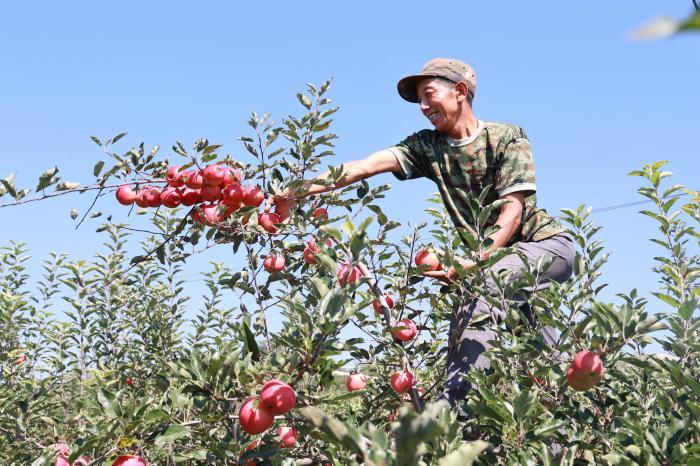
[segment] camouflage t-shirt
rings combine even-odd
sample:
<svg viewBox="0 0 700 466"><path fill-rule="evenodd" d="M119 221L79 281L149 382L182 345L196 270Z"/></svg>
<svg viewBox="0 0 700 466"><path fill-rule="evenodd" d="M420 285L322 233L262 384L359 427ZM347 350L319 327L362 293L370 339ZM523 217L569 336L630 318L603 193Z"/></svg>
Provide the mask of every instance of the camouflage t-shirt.
<svg viewBox="0 0 700 466"><path fill-rule="evenodd" d="M562 224L547 213L545 209L537 208L534 164L529 141L521 127L500 123L479 121L479 126L474 136L467 139L455 140L435 130L426 129L415 133L389 149L397 158L402 168L401 172L393 172L396 178L403 180L427 177L437 184L444 203L455 225L468 229L475 229L475 223L468 206L466 192L471 191L477 196L487 184L492 186L485 200L486 205L512 192L525 191L524 205L520 225L507 244L509 246L519 241L538 241L566 231ZM500 213L497 208L488 219L486 226L494 225Z"/></svg>

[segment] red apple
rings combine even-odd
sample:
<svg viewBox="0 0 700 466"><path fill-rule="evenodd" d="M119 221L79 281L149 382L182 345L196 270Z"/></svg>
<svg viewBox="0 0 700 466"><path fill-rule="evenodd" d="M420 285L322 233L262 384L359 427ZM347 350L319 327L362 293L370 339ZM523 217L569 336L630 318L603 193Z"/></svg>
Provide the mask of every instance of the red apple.
<svg viewBox="0 0 700 466"><path fill-rule="evenodd" d="M200 190L200 195L203 201L212 202L218 201L221 197L221 190L220 186L216 185L204 185Z"/></svg>
<svg viewBox="0 0 700 466"><path fill-rule="evenodd" d="M303 252L303 256L304 260L307 264L315 264L316 260L314 255L321 252L321 248L316 245L315 239L312 238L308 243Z"/></svg>
<svg viewBox="0 0 700 466"><path fill-rule="evenodd" d="M298 436L298 431L294 428L286 426L280 426L277 430L277 434L280 439L280 444L281 448L292 448L296 445Z"/></svg>
<svg viewBox="0 0 700 466"><path fill-rule="evenodd" d="M327 209L323 207L318 207L312 211L312 217L321 219L322 218L328 218Z"/></svg>
<svg viewBox="0 0 700 466"><path fill-rule="evenodd" d="M180 172L180 166L170 166L166 173L166 178L167 184L171 187L178 188L183 186L185 180L183 179L182 172Z"/></svg>
<svg viewBox="0 0 700 466"><path fill-rule="evenodd" d="M224 187L233 182L240 184L243 180L243 176L241 170L237 169L228 168L226 172L226 176L223 183Z"/></svg>
<svg viewBox="0 0 700 466"><path fill-rule="evenodd" d="M217 164L211 164L204 168L202 173L204 181L207 185L218 186L222 184L226 176L227 168L221 165Z"/></svg>
<svg viewBox="0 0 700 466"><path fill-rule="evenodd" d="M219 212L219 204L206 204L201 206L203 213L205 223L210 226L213 226L217 224L222 220L221 216Z"/></svg>
<svg viewBox="0 0 700 466"><path fill-rule="evenodd" d="M120 455L112 464L112 466L147 466L146 461L142 458L138 456L134 455Z"/></svg>
<svg viewBox="0 0 700 466"><path fill-rule="evenodd" d="M182 200L182 195L180 190L174 187L166 187L160 194L160 202L165 206L171 208L177 207L181 204Z"/></svg>
<svg viewBox="0 0 700 466"><path fill-rule="evenodd" d="M262 389L260 397L261 405L275 415L282 415L293 409L297 401L296 393L289 385L276 379L273 379L265 384Z"/></svg>
<svg viewBox="0 0 700 466"><path fill-rule="evenodd" d="M223 198L222 203L225 205L238 208L243 200L243 191L240 185L236 182L232 182L223 189Z"/></svg>
<svg viewBox="0 0 700 466"><path fill-rule="evenodd" d="M237 209L237 207L235 207L227 206L220 202L218 205L219 205L220 217L220 221L223 221L231 217L233 214Z"/></svg>
<svg viewBox="0 0 700 466"><path fill-rule="evenodd" d="M346 382L346 386L347 390L351 392L364 389L367 384L368 379L367 376L361 373L353 373L348 376Z"/></svg>
<svg viewBox="0 0 700 466"><path fill-rule="evenodd" d="M415 257L415 262L417 266L424 265L428 265L427 271L438 271L442 269L439 259L436 253L430 248L426 248L418 251Z"/></svg>
<svg viewBox="0 0 700 466"><path fill-rule="evenodd" d="M604 373L604 366L598 354L587 350L582 350L575 355L571 364L567 371L567 382L570 387L577 391L584 391L593 387L602 377Z"/></svg>
<svg viewBox="0 0 700 466"><path fill-rule="evenodd" d="M185 183L188 188L193 189L201 189L204 185L204 179L201 170L192 170L189 174L187 179Z"/></svg>
<svg viewBox="0 0 700 466"><path fill-rule="evenodd" d="M58 443L51 446L52 450L58 452L58 456L56 457L56 461L54 462L54 466L71 466L67 459L70 454L70 451L68 445L64 443Z"/></svg>
<svg viewBox="0 0 700 466"><path fill-rule="evenodd" d="M121 185L116 192L116 197L118 201L121 205L129 205L133 204L136 198L136 193L130 185Z"/></svg>
<svg viewBox="0 0 700 466"><path fill-rule="evenodd" d="M388 413L387 418L388 422L394 422L397 418L397 416L395 412L389 412L389 415Z"/></svg>
<svg viewBox="0 0 700 466"><path fill-rule="evenodd" d="M27 359L27 358L26 354L21 354L15 361L15 365L21 365L25 363Z"/></svg>
<svg viewBox="0 0 700 466"><path fill-rule="evenodd" d="M253 206L258 207L263 201L265 196L263 192L256 186L249 186L244 189L244 194L243 201L246 206Z"/></svg>
<svg viewBox="0 0 700 466"><path fill-rule="evenodd" d="M351 269L349 263L345 262L338 270L337 275L339 282L341 286L345 286L346 283L351 284L355 282L363 276L362 272L359 267L356 266Z"/></svg>
<svg viewBox="0 0 700 466"><path fill-rule="evenodd" d="M388 294L384 294L384 297L386 302L389 309L393 309L394 307L394 300L392 295ZM373 304L374 310L379 314L381 314L381 305L378 299L375 299L372 304Z"/></svg>
<svg viewBox="0 0 700 466"><path fill-rule="evenodd" d="M230 184L235 183L239 183L239 180L237 176L230 167L225 167L224 178L221 184L224 188Z"/></svg>
<svg viewBox="0 0 700 466"><path fill-rule="evenodd" d="M283 270L285 265L285 258L282 256L277 256L271 255L266 258L263 263L264 269L269 273L274 273L279 272Z"/></svg>
<svg viewBox="0 0 700 466"><path fill-rule="evenodd" d="M274 414L265 408L262 402L259 402L257 407L253 405L257 399L255 398L250 398L245 401L242 404L239 411L239 421L243 430L250 435L255 435L263 432L270 428L274 422Z"/></svg>
<svg viewBox="0 0 700 466"><path fill-rule="evenodd" d="M187 206L191 206L201 201L200 191L194 189L188 188L182 189L181 195L182 201L182 205Z"/></svg>
<svg viewBox="0 0 700 466"><path fill-rule="evenodd" d="M147 187L144 195L144 199L148 207L159 207L161 204L160 196L161 192L159 188L155 187Z"/></svg>
<svg viewBox="0 0 700 466"><path fill-rule="evenodd" d="M417 332L417 328L415 324L412 320L408 319L403 319L398 321L392 331L393 336L397 339L401 341L407 341L411 340L416 336Z"/></svg>
<svg viewBox="0 0 700 466"><path fill-rule="evenodd" d="M149 206L145 196L149 188L148 187L144 187L144 188L139 189L136 194L135 201L134 201L138 207L145 208Z"/></svg>
<svg viewBox="0 0 700 466"><path fill-rule="evenodd" d="M405 370L394 373L391 376L390 382L393 389L398 393L404 393L412 388L414 380L413 376L408 370Z"/></svg>
<svg viewBox="0 0 700 466"><path fill-rule="evenodd" d="M125 384L129 386L131 386L133 385L133 381L130 377L126 377L125 380Z"/></svg>
<svg viewBox="0 0 700 466"><path fill-rule="evenodd" d="M278 214L269 212L265 212L260 215L258 221L259 225L265 230L270 233L276 233L279 229L274 225L281 223L281 219Z"/></svg>

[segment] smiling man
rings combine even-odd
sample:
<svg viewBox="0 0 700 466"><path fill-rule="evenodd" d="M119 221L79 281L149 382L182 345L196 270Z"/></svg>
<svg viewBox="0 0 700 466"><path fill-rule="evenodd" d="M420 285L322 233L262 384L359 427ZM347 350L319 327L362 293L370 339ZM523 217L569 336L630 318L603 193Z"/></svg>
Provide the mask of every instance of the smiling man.
<svg viewBox="0 0 700 466"><path fill-rule="evenodd" d="M550 280L562 282L570 277L575 253L574 240L564 227L543 209L537 207L534 163L528 138L520 127L508 124L481 121L474 116L472 105L476 91L477 79L472 66L455 59L436 58L426 63L418 74L405 77L398 82L398 93L407 101L417 104L435 129L425 129L413 134L396 145L374 153L363 159L343 164L346 175L332 187L314 184L314 180L307 181L301 195L310 195L340 188L380 173L390 172L401 181L426 177L437 185L446 208L455 226L470 230L476 227L470 212L467 191L478 195L486 185L492 186L485 201L487 205L499 199L509 200L487 220L486 226L499 225L500 229L489 237L493 240L492 246L482 253L482 260L499 247L514 246L533 264L541 257L551 261L551 265L541 276L540 285L531 292L544 288ZM483 354L496 334L488 326L503 320L506 312L491 307L482 299L473 299L464 305L455 307L451 319L446 381L443 396L464 415L460 405L471 386L461 377L473 367L486 368L491 364ZM510 254L491 267L492 271L509 270L511 281L522 276L523 263L518 254ZM273 199L278 212L285 216L300 195L286 191ZM456 271L452 267L446 271L424 273L445 283L457 278ZM555 340L552 329L546 327L541 337L550 345ZM465 259L456 258L465 268L474 265ZM489 278L486 284L488 290L494 290L493 280ZM493 319L474 319L481 314L491 315ZM523 297L515 297L515 301L525 302ZM528 320L533 324L534 316L528 314ZM316 179L327 178L328 171ZM472 320L481 322L471 326Z"/></svg>

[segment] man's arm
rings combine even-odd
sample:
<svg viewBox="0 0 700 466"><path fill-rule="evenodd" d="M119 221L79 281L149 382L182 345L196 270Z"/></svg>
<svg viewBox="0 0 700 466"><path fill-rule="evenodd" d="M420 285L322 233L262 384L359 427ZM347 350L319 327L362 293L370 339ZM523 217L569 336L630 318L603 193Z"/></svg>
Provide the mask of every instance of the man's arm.
<svg viewBox="0 0 700 466"><path fill-rule="evenodd" d="M338 180L333 186L326 186L314 183L314 181L324 179L330 175L330 171L326 171L313 180L307 181L304 185L307 191L304 195L310 195L317 194L341 188L370 177L380 173L400 171L401 167L395 155L390 150L380 150L363 159L353 161L343 164L345 175Z"/></svg>
<svg viewBox="0 0 700 466"><path fill-rule="evenodd" d="M489 257L490 253L506 245L513 235L518 230L524 205L525 192L521 191L505 195L501 199L509 200L512 202L502 205L499 216L495 224L502 228L488 237L493 240L493 244L485 251L481 255L481 260L485 260ZM452 267L445 271L424 272L423 275L448 283L457 277L457 271ZM473 266L475 262L456 256L454 258L463 268L469 268Z"/></svg>
<svg viewBox="0 0 700 466"><path fill-rule="evenodd" d="M486 251L482 252L481 259L484 260L488 258L490 253L506 245L511 238L516 232L520 226L521 217L524 206L524 202L525 192L519 191L504 195L501 199L512 201L501 207L498 219L495 224L502 228L488 237L493 240L493 244Z"/></svg>
<svg viewBox="0 0 700 466"><path fill-rule="evenodd" d="M319 184L315 184L315 181L325 179L330 175L330 171L326 171L314 179L305 181L302 189L298 192L293 192L286 190L270 200L276 205L276 211L284 218L288 217L289 210L291 209L298 199L305 196L317 194L341 188L370 177L381 173L402 171L402 169L396 156L390 150L380 150L363 159L348 162L343 164L344 174L333 186L326 186Z"/></svg>

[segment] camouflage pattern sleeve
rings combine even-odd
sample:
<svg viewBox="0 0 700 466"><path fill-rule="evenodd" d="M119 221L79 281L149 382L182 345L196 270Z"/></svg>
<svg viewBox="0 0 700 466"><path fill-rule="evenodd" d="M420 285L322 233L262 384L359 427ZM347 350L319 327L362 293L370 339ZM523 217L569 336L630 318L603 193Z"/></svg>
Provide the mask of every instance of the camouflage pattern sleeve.
<svg viewBox="0 0 700 466"><path fill-rule="evenodd" d="M406 180L420 178L426 176L424 168L424 161L421 157L425 157L420 133L414 133L396 145L388 148L396 157L402 169L402 172L393 172L393 175L400 180Z"/></svg>
<svg viewBox="0 0 700 466"><path fill-rule="evenodd" d="M498 170L496 174L496 183L494 187L500 198L513 192L526 191L528 196L536 191L534 163L530 143L522 130L519 135L505 146L501 159L498 164Z"/></svg>

